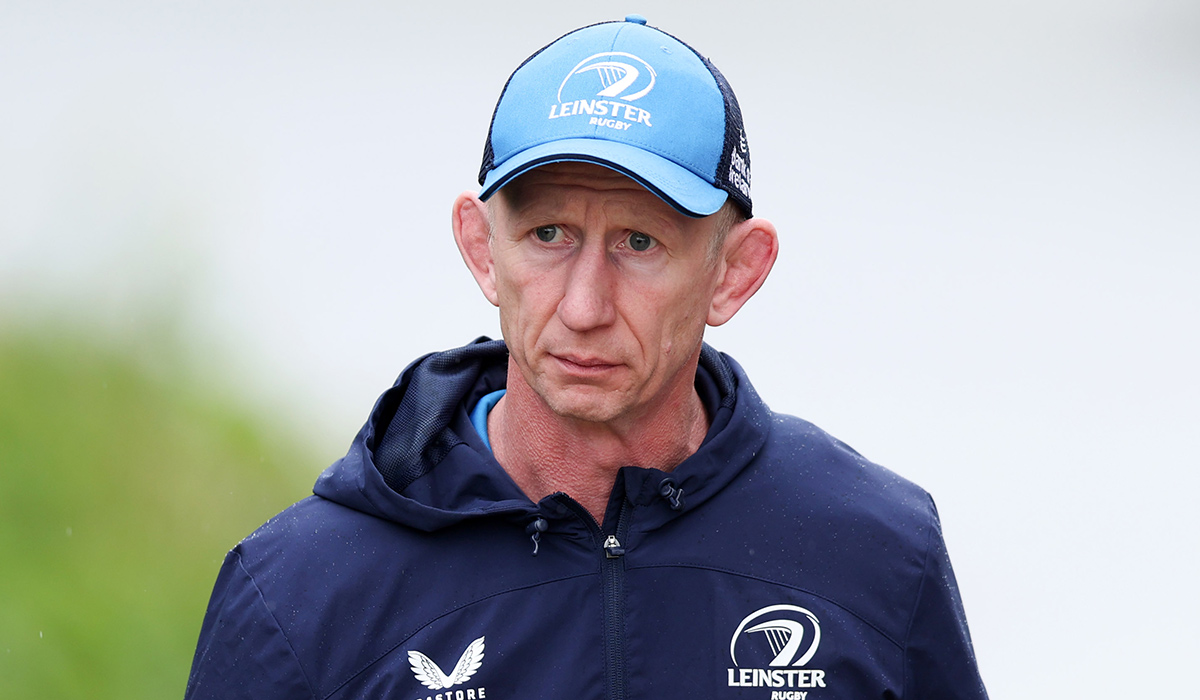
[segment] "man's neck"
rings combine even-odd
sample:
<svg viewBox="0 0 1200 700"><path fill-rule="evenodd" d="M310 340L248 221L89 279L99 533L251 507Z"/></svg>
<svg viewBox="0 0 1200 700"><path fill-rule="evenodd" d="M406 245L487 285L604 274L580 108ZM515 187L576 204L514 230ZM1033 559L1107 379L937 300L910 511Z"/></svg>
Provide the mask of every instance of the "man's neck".
<svg viewBox="0 0 1200 700"><path fill-rule="evenodd" d="M601 524L618 470L624 466L636 466L670 471L699 448L708 430L708 421L704 407L692 384L682 387L666 405L656 406L639 419L623 421L617 424L591 422L558 416L523 382L515 368L510 368L508 391L488 417L488 435L495 457L529 498L535 502L553 493L564 492L582 505Z"/></svg>

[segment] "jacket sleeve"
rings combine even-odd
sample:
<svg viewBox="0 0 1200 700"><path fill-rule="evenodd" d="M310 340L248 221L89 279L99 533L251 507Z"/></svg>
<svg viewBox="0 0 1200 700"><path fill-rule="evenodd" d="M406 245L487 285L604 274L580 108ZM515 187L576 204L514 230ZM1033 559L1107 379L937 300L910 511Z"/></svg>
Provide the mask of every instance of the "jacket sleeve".
<svg viewBox="0 0 1200 700"><path fill-rule="evenodd" d="M258 700L311 699L315 696L292 647L266 603L258 586L242 564L237 548L227 555L217 579L201 630L184 700L251 698Z"/></svg>
<svg viewBox="0 0 1200 700"><path fill-rule="evenodd" d="M979 673L962 602L942 535L940 523L935 510L923 576L910 622L905 645L905 685L903 697L907 700L986 700L987 694Z"/></svg>

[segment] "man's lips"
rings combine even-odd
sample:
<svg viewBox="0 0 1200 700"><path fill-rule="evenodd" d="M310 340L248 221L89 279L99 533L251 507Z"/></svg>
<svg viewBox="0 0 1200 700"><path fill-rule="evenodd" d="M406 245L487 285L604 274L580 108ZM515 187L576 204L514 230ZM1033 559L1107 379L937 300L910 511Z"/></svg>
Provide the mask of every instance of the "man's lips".
<svg viewBox="0 0 1200 700"><path fill-rule="evenodd" d="M618 366L618 363L611 362L602 358L590 357L567 354L550 354L567 368L576 371L601 371Z"/></svg>

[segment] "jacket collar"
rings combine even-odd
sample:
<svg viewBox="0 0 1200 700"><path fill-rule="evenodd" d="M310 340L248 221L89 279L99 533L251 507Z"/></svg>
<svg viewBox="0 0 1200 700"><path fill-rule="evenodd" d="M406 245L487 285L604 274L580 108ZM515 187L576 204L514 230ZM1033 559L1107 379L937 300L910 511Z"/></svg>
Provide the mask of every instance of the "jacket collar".
<svg viewBox="0 0 1200 700"><path fill-rule="evenodd" d="M508 354L503 342L481 338L466 346L422 357L405 369L393 387L381 396L346 456L334 463L319 478L313 490L317 495L372 515L431 532L467 519L499 516L523 521L547 511L548 503L532 504L497 462L471 426L467 411L485 394L505 386ZM758 454L769 432L770 413L736 362L706 345L701 352L696 385L712 423L700 449L670 472L633 466L621 468L614 488L635 506L638 529L653 529L697 507L719 492Z"/></svg>

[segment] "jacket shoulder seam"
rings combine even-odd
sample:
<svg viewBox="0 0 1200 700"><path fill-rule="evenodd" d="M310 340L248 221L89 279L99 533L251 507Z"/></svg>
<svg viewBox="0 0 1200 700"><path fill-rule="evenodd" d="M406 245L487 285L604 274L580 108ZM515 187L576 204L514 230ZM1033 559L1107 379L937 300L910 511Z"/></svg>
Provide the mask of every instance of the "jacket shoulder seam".
<svg viewBox="0 0 1200 700"><path fill-rule="evenodd" d="M266 597L253 576L244 565L240 553L235 552L237 559L237 565L250 583L272 622L286 645L309 691L309 696L316 699L316 693L311 681L303 666L299 656L278 619L266 601Z"/></svg>
<svg viewBox="0 0 1200 700"><path fill-rule="evenodd" d="M821 599L847 612L875 631L899 649L904 649L904 645L874 623L852 608L828 596L806 588L782 581L721 567L688 563L671 563L629 567L629 569L678 568L687 568L713 571L780 586L805 593Z"/></svg>
<svg viewBox="0 0 1200 700"><path fill-rule="evenodd" d="M929 565L932 549L932 540L935 532L938 528L936 517L936 507L933 503L932 497L927 495L930 504L935 510L934 520L929 523L929 530L926 535L924 556L921 577L913 601L905 631L904 642L902 648L905 659L902 670L902 689L907 689L909 678L907 658L909 642L916 619L917 613L928 577Z"/></svg>

